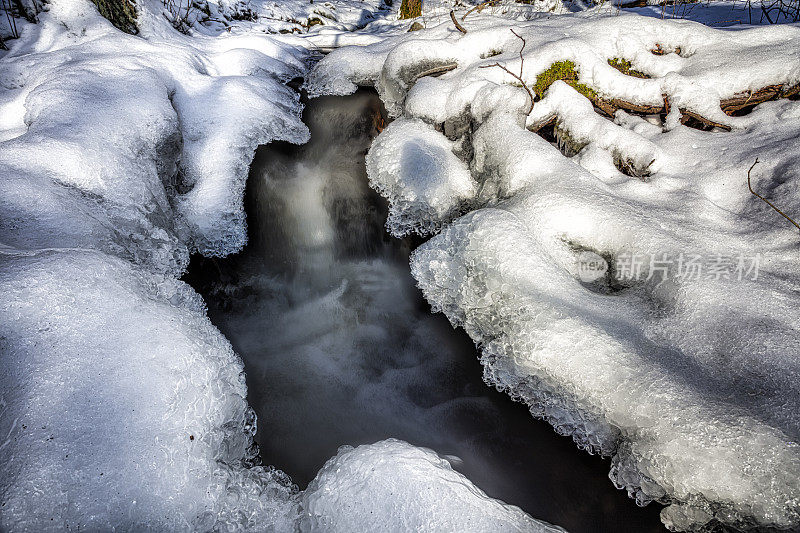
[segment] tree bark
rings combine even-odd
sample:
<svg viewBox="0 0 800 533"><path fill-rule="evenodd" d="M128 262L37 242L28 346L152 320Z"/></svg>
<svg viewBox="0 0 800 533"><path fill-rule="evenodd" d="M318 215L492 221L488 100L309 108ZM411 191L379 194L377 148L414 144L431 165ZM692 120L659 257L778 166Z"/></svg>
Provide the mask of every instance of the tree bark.
<svg viewBox="0 0 800 533"><path fill-rule="evenodd" d="M400 19L406 19L415 18L421 16L422 12L422 0L402 0L399 13Z"/></svg>

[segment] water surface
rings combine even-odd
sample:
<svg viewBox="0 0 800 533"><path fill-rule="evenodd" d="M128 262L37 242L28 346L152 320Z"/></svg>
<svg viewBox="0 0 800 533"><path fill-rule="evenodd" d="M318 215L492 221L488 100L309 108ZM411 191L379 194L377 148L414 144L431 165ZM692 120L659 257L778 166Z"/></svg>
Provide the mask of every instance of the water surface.
<svg viewBox="0 0 800 533"><path fill-rule="evenodd" d="M251 169L246 197L250 243L242 254L223 260L194 260L187 279L206 297L212 319L244 359L250 402L259 417L257 438L264 461L286 471L302 489L341 445L357 445L394 437L450 455L452 464L488 494L519 506L535 517L558 524L572 532L663 531L656 506L640 509L608 481L608 462L579 451L569 438L557 436L548 424L533 419L526 408L484 384L475 348L464 332L453 329L444 316L432 315L409 273L408 256L412 243L391 238L382 230L387 210L382 199L368 187L363 157L381 126L381 105L374 92L361 91L350 97L322 97L309 102L303 117L313 133L310 144L300 147L279 143L260 148Z"/></svg>

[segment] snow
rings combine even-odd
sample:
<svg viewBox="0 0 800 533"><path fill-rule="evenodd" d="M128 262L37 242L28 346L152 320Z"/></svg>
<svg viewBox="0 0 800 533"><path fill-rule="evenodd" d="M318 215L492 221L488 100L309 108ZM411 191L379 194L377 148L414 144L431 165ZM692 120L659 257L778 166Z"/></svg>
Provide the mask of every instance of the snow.
<svg viewBox="0 0 800 533"><path fill-rule="evenodd" d="M457 215L476 194L476 185L463 161L454 154L452 143L420 120L399 119L390 124L371 148L367 166L371 186L389 200L390 206L387 227L392 234L399 237L414 231L424 235L436 232L444 222L448 222Z"/></svg>
<svg viewBox="0 0 800 533"><path fill-rule="evenodd" d="M369 445L363 445L356 448L346 446L322 468L303 495L303 506L307 514L301 523L301 532L326 531L415 531L428 532L469 531L473 532L522 531L547 533L565 530L533 519L516 507L507 505L490 498L462 475L452 469L449 462L428 449L416 447L402 441L391 439Z"/></svg>
<svg viewBox="0 0 800 533"><path fill-rule="evenodd" d="M788 25L754 28L743 31L722 31L688 21L664 21L628 15L602 16L595 12L567 17L554 16L513 26L503 20L489 17L466 19L470 32L463 36L449 23L444 23L420 35L400 36L366 48L342 48L326 56L312 74L309 84L312 94L353 92L357 84L374 83L391 114L398 115L404 105L416 116L430 121L443 122L442 112L449 118L463 113L474 99L499 85L516 81L499 68L485 68L499 61L513 72L519 72L521 42L508 28L538 28L525 34L523 79L532 87L537 76L555 62L569 60L575 63L582 83L590 86L606 99L620 99L641 105L662 106L665 94L671 104L730 127L747 127L747 117L728 117L719 108L720 100L747 91L754 91L770 85L792 85L800 81L799 52L794 44L800 29ZM455 62L460 68L444 75L435 82L415 84L417 76L428 69ZM628 59L633 67L652 78L644 79L624 75L606 62L615 58ZM664 51L681 51L658 56L650 52L660 46ZM441 38L436 46L422 46L423 42ZM571 30L579 23L580 31Z"/></svg>
<svg viewBox="0 0 800 533"><path fill-rule="evenodd" d="M469 33L462 35L449 23L368 47L339 49L323 59L310 77L311 91L352 90L348 85L373 83L402 128L423 121L430 145L450 143L478 186L471 212L449 224L414 253L411 270L429 303L466 331L481 348L486 380L520 400L583 448L612 458L611 480L643 505L656 500L667 504L661 519L673 530L696 530L715 522L739 528L796 528L800 523L800 417L797 291L798 238L791 225L747 190L747 172L757 156L761 162L753 171L753 187L789 213L798 213L796 176L799 103L785 99L762 104L745 116L727 116L720 108L721 99L774 84L788 86L800 83L800 27L784 25L723 31L687 21L663 20L597 11L514 23L487 15L464 21ZM418 205L442 203L438 186L420 188L413 163L398 165L399 144L390 125L377 139L368 157L372 179L397 210L389 229L428 231L430 218ZM661 107L665 95L672 108L669 116L637 116L618 110L611 119L596 113L588 99L564 82L555 82L526 116L529 98L501 68L481 68L499 62L533 86L538 74L562 59L575 62L580 81L605 98ZM680 113L695 112L733 130L699 131L680 124ZM608 64L611 58L624 58L650 78L626 76ZM525 129L555 118L555 144ZM459 67L436 77L415 79L418 73L451 60ZM450 172L434 172L439 187L449 188ZM417 192L413 204L396 201L405 190ZM685 269L693 257L703 270L699 276ZM522 41L508 29L514 29L527 41L520 64ZM587 272L588 261L605 268ZM659 45L666 55L651 53Z"/></svg>
<svg viewBox="0 0 800 533"><path fill-rule="evenodd" d="M285 83L306 73L311 51L349 44L324 58L307 79L310 94L350 94L360 85L374 85L396 121L384 130L367 158L371 182L391 202L390 230L397 235L438 233L412 256L412 271L427 299L480 344L487 378L590 451L612 456L611 478L640 502L665 501L664 522L673 529L698 529L713 521L738 527L798 527L800 411L796 233L746 188L745 175L757 156L753 187L795 213L799 103L785 100L763 104L746 116L725 116L719 100L767 86L800 83L799 27L792 25L722 31L686 21L608 14L608 7L568 16L560 2L497 6L465 19L466 36L448 22L449 2L427 2L420 32L406 33L412 21L398 21L382 1L203 2L180 35L171 27L158 0L140 1L140 34L132 37L113 28L87 0L52 0L35 25L20 21L21 34L0 55L0 466L1 529L318 530L422 529L558 531L484 494L433 452L392 440L340 451L302 494L280 470L256 465L254 416L247 404L242 361L208 319L201 297L178 279L193 252L219 257L240 251L247 240L242 194L255 147L275 141L307 142L299 95ZM530 84L555 60L575 61L581 80L603 97L659 107L666 97L673 111L664 119L617 112L611 121L598 115L578 91L555 82L527 118L528 94L494 63L504 64ZM624 258L678 257L697 254L705 261L760 259L758 276L734 270L695 279L646 261L638 279L615 279ZM701 132L680 125L680 112L695 112L733 130ZM560 150L525 127L553 117ZM607 63L621 56L649 78L626 77ZM690 14L707 22L722 15L714 1ZM617 268L586 277L585 260ZM311 248L331 235L308 234Z"/></svg>
<svg viewBox="0 0 800 533"><path fill-rule="evenodd" d="M3 110L9 109L12 120L0 158L9 171L4 174L4 219L1 223L8 243L17 246L51 246L96 247L144 263L157 270L181 271L186 265L188 248L216 256L231 253L245 245L246 237L242 199L248 166L257 145L277 139L304 143L308 132L299 119L299 96L281 83L302 73L301 50L259 37L235 36L217 40L190 40L174 32L160 37L162 21L144 16L141 32L148 40L122 34L97 15L91 3L78 1L54 3L38 25L27 25L20 41L2 60ZM36 204L22 188L36 187Z"/></svg>
<svg viewBox="0 0 800 533"><path fill-rule="evenodd" d="M3 505L2 530L111 529L211 530L230 526L247 527L270 523L278 530L291 531L297 510L293 488L283 474L263 467L243 468L252 457L253 414L247 403L241 363L228 342L205 317L203 300L188 286L167 276L145 273L123 260L90 250L27 250L0 249L0 331L2 400L0 404L0 462L5 467L0 493Z"/></svg>
<svg viewBox="0 0 800 533"><path fill-rule="evenodd" d="M270 33L314 33L320 31L352 32L388 15L392 5L382 0L345 0L308 2L308 0L264 0L260 1L244 0L203 0L190 12L191 24L194 30L200 33L216 34L226 29L235 32L249 29Z"/></svg>

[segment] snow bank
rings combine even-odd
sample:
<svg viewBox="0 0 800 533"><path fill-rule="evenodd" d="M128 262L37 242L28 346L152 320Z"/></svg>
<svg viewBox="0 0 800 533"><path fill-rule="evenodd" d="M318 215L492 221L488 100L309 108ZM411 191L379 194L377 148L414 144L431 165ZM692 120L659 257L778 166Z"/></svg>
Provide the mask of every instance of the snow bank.
<svg viewBox="0 0 800 533"><path fill-rule="evenodd" d="M143 273L126 261L93 251L43 250L26 252L3 247L0 251L0 331L2 400L0 410L0 462L5 470L0 490L3 507L0 524L4 530L80 529L99 530L121 529L204 530L274 524L276 530L290 531L297 511L293 487L282 473L261 467L245 468L252 459L253 415L245 400L246 391L241 363L226 340L205 317L203 301L190 287L169 277Z"/></svg>
<svg viewBox="0 0 800 533"><path fill-rule="evenodd" d="M532 87L537 76L558 60L575 62L580 81L608 100L620 99L644 106L663 106L665 94L672 106L698 114L727 126L744 129L748 124L748 117L730 117L720 110L720 100L747 91L754 91L772 85L793 85L800 82L800 53L794 43L800 33L798 27L782 25L737 31L716 30L690 21L664 21L629 15L605 16L589 13L581 16L551 17L510 26L508 22L487 16L467 19L468 34L462 36L450 23L364 48L343 48L324 57L310 77L311 92L330 92L332 86L343 92L347 79L353 84L374 83L390 112L398 115L403 105L414 110L414 115L438 123L467 111L473 101L500 84L513 84L516 80L499 68L485 68L495 63L501 63L513 72L521 71L519 53L523 43L508 28L537 28L523 33L525 40L523 79ZM437 65L456 62L460 68L428 83L415 84L419 74ZM608 64L609 59L623 58L650 78L630 77ZM445 40L435 46L424 46L432 38ZM658 49L665 53L658 55L651 52Z"/></svg>
<svg viewBox="0 0 800 533"><path fill-rule="evenodd" d="M747 190L747 170L758 156L763 163L753 170L753 187L791 213L798 213L797 174L800 103L784 99L763 104L745 116L729 116L720 109L720 100L771 85L791 86L800 82L800 28L789 26L722 31L683 21L664 21L625 15L606 17L589 14L513 24L486 16L466 22L466 36L447 24L379 46L336 51L322 60L310 79L318 90L366 81L374 83L402 125L425 121L440 145L453 141L481 191L471 203L476 210L451 223L413 254L412 271L427 299L480 344L486 380L520 400L587 451L612 457L611 479L643 505L655 500L667 504L661 519L673 530L695 530L718 523L743 529L791 529L800 526L800 386L797 236L787 222ZM494 63L519 74L521 42L509 27L526 39L522 77L530 86L554 61L573 61L581 83L606 100L621 99L643 106L663 107L665 94L671 113L642 116L619 111L607 119L595 112L583 88L555 82L527 117L528 93ZM389 126L369 154L372 176L384 173L377 186L391 201L400 189L418 190L415 176L397 166L397 155L383 146L394 134ZM733 129L703 132L683 126L678 119L688 110ZM422 197L394 217L406 228L426 228L429 221L416 213ZM438 77L415 79L434 59L454 61L459 67ZM527 128L552 118L558 143L551 144ZM624 58L647 77L627 75L608 64L611 58ZM448 173L438 173L439 186L446 187ZM447 41L432 50L432 37Z"/></svg>
<svg viewBox="0 0 800 533"><path fill-rule="evenodd" d="M148 40L123 34L97 15L92 3L77 0L53 3L39 25L27 25L21 38L2 60L2 116L8 116L0 164L4 167L1 224L7 243L22 247L72 246L102 249L159 270L179 272L185 267L188 247L212 255L224 255L240 249L246 241L242 198L248 167L256 146L276 139L304 143L308 132L299 119L299 97L282 83L303 71L300 50L258 37L236 36L212 40L186 38L170 29L155 15L142 14L142 33Z"/></svg>
<svg viewBox="0 0 800 533"><path fill-rule="evenodd" d="M389 13L391 4L380 0L342 0L319 2L310 2L306 0L205 0L192 13L195 30L205 33L217 33L229 27L233 31L252 29L269 33L303 33L325 31L349 32L363 27Z"/></svg>
<svg viewBox="0 0 800 533"><path fill-rule="evenodd" d="M247 403L240 359L206 317L204 303L194 291L175 279L186 267L190 249L213 255L234 252L246 242L242 198L248 166L257 145L276 139L304 142L308 132L299 119L299 97L282 83L303 71L301 50L256 36L193 40L175 33L158 15L142 8L141 38L122 34L100 17L91 3L78 0L52 1L37 25L25 24L22 36L0 60L0 225L0 375L0 461L6 473L0 485L1 529L115 529L206 530L265 527L291 531L298 512L296 490L282 472L254 465L254 416Z"/></svg>
<svg viewBox="0 0 800 533"><path fill-rule="evenodd" d="M462 475L452 469L449 463L431 450L420 448L398 440L390 439L370 445L365 445L354 448L347 446L341 448L336 456L328 461L303 494L303 507L306 514L301 523L301 530L306 532L329 531L407 531L442 532L455 531L488 532L504 531L557 532L565 530L533 519L519 509L490 498Z"/></svg>

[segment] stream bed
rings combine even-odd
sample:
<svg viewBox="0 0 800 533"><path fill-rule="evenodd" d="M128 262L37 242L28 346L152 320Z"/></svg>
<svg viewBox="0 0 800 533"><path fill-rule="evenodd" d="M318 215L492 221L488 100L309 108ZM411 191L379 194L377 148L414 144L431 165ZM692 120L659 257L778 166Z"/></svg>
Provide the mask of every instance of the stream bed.
<svg viewBox="0 0 800 533"><path fill-rule="evenodd" d="M415 242L390 238L383 229L387 206L368 185L363 159L373 138L383 125L382 105L374 91L362 90L348 97L321 97L308 102L303 116L313 135L305 146L276 143L260 148L251 167L246 198L250 242L244 252L222 260L194 258L186 278L208 302L210 317L244 360L251 406L258 416L257 440L264 463L283 469L302 489L341 445L359 445L393 437L436 450L489 495L518 506L535 517L557 524L572 532L664 531L655 505L640 509L608 480L608 462L578 450L569 438L558 436L547 423L532 418L527 408L485 384L474 344L463 331L453 329L444 316L432 314L409 273L408 256Z"/></svg>

